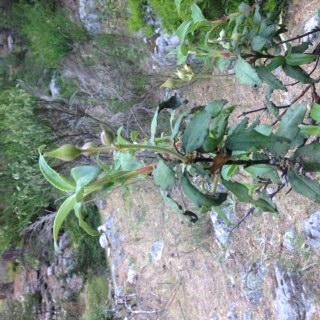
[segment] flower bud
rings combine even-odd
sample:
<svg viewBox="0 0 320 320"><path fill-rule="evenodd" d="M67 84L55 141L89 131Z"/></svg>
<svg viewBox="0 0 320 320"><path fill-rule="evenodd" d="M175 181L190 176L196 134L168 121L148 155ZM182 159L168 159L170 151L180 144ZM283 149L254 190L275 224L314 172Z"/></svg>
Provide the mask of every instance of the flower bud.
<svg viewBox="0 0 320 320"><path fill-rule="evenodd" d="M49 152L45 153L44 156L49 157L55 158L66 161L70 161L75 159L76 158L81 155L82 151L81 149L75 146L70 144L65 144L67 145L64 145L59 148Z"/></svg>
<svg viewBox="0 0 320 320"><path fill-rule="evenodd" d="M113 132L104 126L103 125L100 138L103 145L112 145L115 139L115 136Z"/></svg>
<svg viewBox="0 0 320 320"><path fill-rule="evenodd" d="M172 79L169 79L167 80L159 87L163 88L167 88L172 89L170 88L175 88L177 84L177 81Z"/></svg>
<svg viewBox="0 0 320 320"><path fill-rule="evenodd" d="M86 143L81 147L82 153L83 155L88 157L93 155L97 152L91 151L85 151L93 148L94 148L98 147L92 142L88 142Z"/></svg>

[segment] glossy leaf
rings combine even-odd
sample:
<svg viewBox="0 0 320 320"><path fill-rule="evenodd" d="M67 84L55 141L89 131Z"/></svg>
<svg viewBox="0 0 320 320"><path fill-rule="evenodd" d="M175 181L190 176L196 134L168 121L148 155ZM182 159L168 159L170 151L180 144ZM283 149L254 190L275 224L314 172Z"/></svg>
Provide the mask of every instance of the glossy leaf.
<svg viewBox="0 0 320 320"><path fill-rule="evenodd" d="M153 172L154 180L157 185L164 191L170 189L175 183L175 174L173 170L169 167L167 166L163 160L160 160L156 168Z"/></svg>
<svg viewBox="0 0 320 320"><path fill-rule="evenodd" d="M217 193L210 195L205 194L199 191L196 187L192 185L188 178L186 174L184 174L181 180L182 189L189 200L194 203L197 207L201 208L202 207L207 207L218 206L224 202L227 198L227 194L225 193Z"/></svg>
<svg viewBox="0 0 320 320"><path fill-rule="evenodd" d="M239 80L240 83L249 85L253 87L261 87L262 83L262 82L254 68L247 62L243 59L239 57L235 64L236 75Z"/></svg>
<svg viewBox="0 0 320 320"><path fill-rule="evenodd" d="M315 201L320 204L320 187L319 183L315 180L311 180L305 176L299 175L297 171L291 169L288 173L288 178L293 190L298 193Z"/></svg>
<svg viewBox="0 0 320 320"><path fill-rule="evenodd" d="M76 204L76 195L72 195L65 200L60 207L55 217L53 228L54 244L55 249L57 252L61 252L61 251L58 245L58 240L59 232L63 223L67 217L74 208Z"/></svg>
<svg viewBox="0 0 320 320"><path fill-rule="evenodd" d="M62 176L48 165L41 153L44 148L44 146L43 146L39 148L39 166L42 173L48 182L56 188L62 191L69 192L75 192L75 184Z"/></svg>
<svg viewBox="0 0 320 320"><path fill-rule="evenodd" d="M280 66L285 63L285 57L283 56L278 56L276 57L271 59L271 61L266 67L266 69L270 72L271 72Z"/></svg>

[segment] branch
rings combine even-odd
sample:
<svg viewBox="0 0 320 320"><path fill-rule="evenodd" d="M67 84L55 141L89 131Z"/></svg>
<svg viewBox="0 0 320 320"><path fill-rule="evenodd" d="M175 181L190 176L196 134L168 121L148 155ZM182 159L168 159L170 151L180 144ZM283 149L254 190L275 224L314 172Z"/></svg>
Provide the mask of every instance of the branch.
<svg viewBox="0 0 320 320"><path fill-rule="evenodd" d="M304 38L304 37L317 32L320 31L320 28L318 27L315 28L309 32L306 33L302 35L299 35L293 38L291 38L287 40L280 42L277 43L277 45L278 45L290 42L296 40L303 38Z"/></svg>

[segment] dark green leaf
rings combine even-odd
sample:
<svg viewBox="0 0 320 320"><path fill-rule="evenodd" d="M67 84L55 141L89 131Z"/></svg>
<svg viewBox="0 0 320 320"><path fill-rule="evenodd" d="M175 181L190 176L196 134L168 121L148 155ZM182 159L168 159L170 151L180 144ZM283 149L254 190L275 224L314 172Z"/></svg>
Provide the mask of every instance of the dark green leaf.
<svg viewBox="0 0 320 320"><path fill-rule="evenodd" d="M315 83L315 80L310 77L301 67L297 66L291 66L285 63L285 64L282 65L282 68L286 75L301 82L302 83L311 84Z"/></svg>
<svg viewBox="0 0 320 320"><path fill-rule="evenodd" d="M167 190L172 187L175 183L175 174L173 170L165 164L163 160L160 160L156 168L153 172L154 180L157 185L163 190Z"/></svg>
<svg viewBox="0 0 320 320"><path fill-rule="evenodd" d="M224 193L216 193L211 195L205 194L199 191L196 187L192 185L185 173L184 174L181 181L182 188L184 192L188 199L192 202L198 207L207 207L218 206L223 203L226 199L228 194Z"/></svg>
<svg viewBox="0 0 320 320"><path fill-rule="evenodd" d="M255 51L260 51L266 44L269 40L268 38L263 37L259 35L258 35L254 37L253 36L252 43L252 49Z"/></svg>
<svg viewBox="0 0 320 320"><path fill-rule="evenodd" d="M177 120L174 125L170 139L172 143L179 133L181 126L183 122L191 112L191 110L185 112L181 114L180 114Z"/></svg>
<svg viewBox="0 0 320 320"><path fill-rule="evenodd" d="M251 203L252 203L253 199L252 198L249 194L248 189L242 184L237 182L233 182L224 180L222 180L222 184L231 192L237 197L240 202Z"/></svg>
<svg viewBox="0 0 320 320"><path fill-rule="evenodd" d="M300 175L294 170L290 170L287 175L291 186L294 191L317 202L318 203L320 203L320 187L319 183L315 180L312 180L304 176Z"/></svg>
<svg viewBox="0 0 320 320"><path fill-rule="evenodd" d="M299 162L303 164L304 169L306 172L311 171L320 171L320 143L315 143L317 144L311 144L298 148L298 149L294 154L292 158Z"/></svg>
<svg viewBox="0 0 320 320"><path fill-rule="evenodd" d="M301 129L297 126L302 123L307 112L306 103L301 103L303 104L296 104L291 106L283 117L282 117L278 131L277 130L277 135L280 136L284 137L291 141L293 141L298 134L300 130Z"/></svg>
<svg viewBox="0 0 320 320"><path fill-rule="evenodd" d="M220 113L225 104L229 101L223 99L221 100L216 100L211 102L206 106L205 111L212 117L217 117Z"/></svg>
<svg viewBox="0 0 320 320"><path fill-rule="evenodd" d="M269 72L273 72L272 71L280 66L285 63L285 57L283 56L278 56L276 57L271 59L271 63L266 66L266 67Z"/></svg>
<svg viewBox="0 0 320 320"><path fill-rule="evenodd" d="M256 67L256 70L259 77L264 81L273 89L285 90L286 92L286 88L281 81L276 78L271 72L267 70L267 68L260 66L261 67Z"/></svg>
<svg viewBox="0 0 320 320"><path fill-rule="evenodd" d="M291 66L297 66L301 65L308 64L316 60L318 56L316 55L300 53L293 53L291 54L286 56L286 63Z"/></svg>
<svg viewBox="0 0 320 320"><path fill-rule="evenodd" d="M305 52L307 50L311 43L309 42L303 42L302 44L295 46L291 48L291 53L300 53L300 54Z"/></svg>

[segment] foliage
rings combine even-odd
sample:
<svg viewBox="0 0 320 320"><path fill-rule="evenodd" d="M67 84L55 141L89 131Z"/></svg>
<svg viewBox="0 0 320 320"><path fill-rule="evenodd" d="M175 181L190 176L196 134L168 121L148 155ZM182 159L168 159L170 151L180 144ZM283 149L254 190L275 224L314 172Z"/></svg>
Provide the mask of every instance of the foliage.
<svg viewBox="0 0 320 320"><path fill-rule="evenodd" d="M84 314L81 319L84 320L110 320L114 318L111 313L106 311L107 306L108 292L108 280L104 277L93 277L88 280L86 291L88 299L87 300L88 305Z"/></svg>
<svg viewBox="0 0 320 320"><path fill-rule="evenodd" d="M43 148L39 148L40 156L40 167L47 180L56 187L62 190L68 190L69 195L60 208L57 214L54 227L55 247L61 225L73 209L80 225L88 234L95 235L95 231L84 222L82 215L85 198L97 190L109 191L134 179L153 175L155 182L160 188L165 201L179 213L188 216L194 223L197 219L197 214L189 210L183 211L181 206L170 197L170 190L176 185L180 185L185 195L200 213L205 213L213 207L218 207L226 201L228 194L216 191L219 180L228 191L234 194L239 201L247 203L257 210L277 214L277 209L273 201L275 194L289 183L294 191L320 203L320 190L318 182L307 177L307 172L318 172L320 168L320 146L317 140L309 141L299 127L307 117L307 109L305 103L292 105L276 126L261 124L259 117L250 125L247 118L235 125L228 125L229 117L237 106L225 107L227 100L214 100L205 107L199 106L181 114L174 123L171 116L171 135L156 137L157 117L162 108L158 108L151 125L150 139L138 142L137 135L131 135L131 141L122 137L120 129L116 134L104 129L101 140L105 147L80 148L70 145L42 154ZM75 167L71 171L72 181L58 174L48 165L46 158L54 158L72 160L84 153L93 155L108 152L114 154L114 164L108 167L98 160L98 167L92 166ZM135 157L143 150L161 154L161 161L147 164ZM253 180L251 184L238 182L237 174L246 175ZM315 105L311 116L317 119L319 105ZM223 220L230 225L230 223L221 210L217 210ZM274 186L274 192L266 192L269 186ZM245 68L241 72L247 74L249 70ZM199 189L199 180L203 187Z"/></svg>
<svg viewBox="0 0 320 320"><path fill-rule="evenodd" d="M92 237L87 237L82 231L81 227L77 223L77 222L75 217L68 220L65 227L69 230L72 239L72 243L76 246L77 257L76 262L73 272L80 275L85 280L88 278L95 276L105 276L108 272L108 268L106 259L105 252L100 246L96 239ZM101 219L98 210L95 206L91 205L86 207L85 216L89 224L95 228L101 225Z"/></svg>
<svg viewBox="0 0 320 320"><path fill-rule="evenodd" d="M38 63L49 68L55 67L73 50L76 43L81 43L88 39L88 34L78 25L70 20L61 9L56 6L53 1L49 2L37 1L30 3L26 1L21 1L14 6L12 19L13 25L13 29L17 30L20 35L25 37L29 42L29 46L33 59Z"/></svg>
<svg viewBox="0 0 320 320"><path fill-rule="evenodd" d="M43 215L44 210L55 196L54 192L46 183L38 169L36 147L40 143L48 143L53 136L51 130L43 123L39 119L37 115L37 107L36 102L30 95L18 87L2 91L0 97L0 122L1 152L0 156L1 162L1 177L0 182L1 196L3 200L3 212L1 216L1 251L18 244L23 230L29 223L34 221L39 216Z"/></svg>

